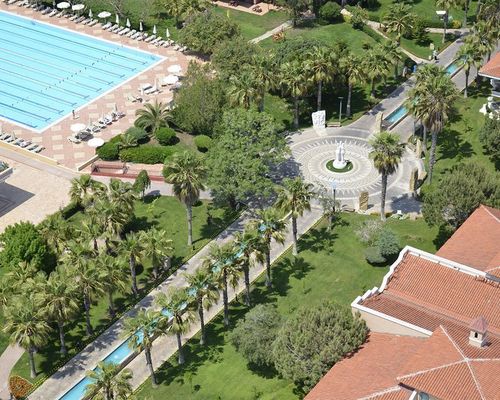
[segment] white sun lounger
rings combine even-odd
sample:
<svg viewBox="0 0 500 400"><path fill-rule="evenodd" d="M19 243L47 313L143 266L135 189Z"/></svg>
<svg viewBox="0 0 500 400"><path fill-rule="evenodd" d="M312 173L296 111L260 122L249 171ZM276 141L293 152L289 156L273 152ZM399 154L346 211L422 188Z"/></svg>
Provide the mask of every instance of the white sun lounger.
<svg viewBox="0 0 500 400"><path fill-rule="evenodd" d="M96 25L99 21L96 19L92 20L89 24L88 22L88 26L92 27Z"/></svg>
<svg viewBox="0 0 500 400"><path fill-rule="evenodd" d="M160 37L158 37L155 39L151 41L151 44L157 45L162 39L161 35Z"/></svg>
<svg viewBox="0 0 500 400"><path fill-rule="evenodd" d="M156 39L156 35L152 35L148 37L144 40L144 41L148 43L154 41L152 40Z"/></svg>
<svg viewBox="0 0 500 400"><path fill-rule="evenodd" d="M137 31L133 29L134 30L132 30L125 35L125 36L130 38L132 36L137 33Z"/></svg>
<svg viewBox="0 0 500 400"><path fill-rule="evenodd" d="M56 15L58 11L55 9L54 9L47 15L50 17L52 17Z"/></svg>
<svg viewBox="0 0 500 400"><path fill-rule="evenodd" d="M28 146L27 146L26 150L31 151L35 149L37 146L38 148L38 144L32 144Z"/></svg>
<svg viewBox="0 0 500 400"><path fill-rule="evenodd" d="M112 26L112 23L110 22L108 22L102 26L103 27L101 28L106 30Z"/></svg>
<svg viewBox="0 0 500 400"><path fill-rule="evenodd" d="M131 34L131 39L136 39L143 34L141 32L138 32L134 33L132 36Z"/></svg>
<svg viewBox="0 0 500 400"><path fill-rule="evenodd" d="M130 33L130 28L126 27L126 28L118 32L119 35L122 36L128 33L129 31Z"/></svg>

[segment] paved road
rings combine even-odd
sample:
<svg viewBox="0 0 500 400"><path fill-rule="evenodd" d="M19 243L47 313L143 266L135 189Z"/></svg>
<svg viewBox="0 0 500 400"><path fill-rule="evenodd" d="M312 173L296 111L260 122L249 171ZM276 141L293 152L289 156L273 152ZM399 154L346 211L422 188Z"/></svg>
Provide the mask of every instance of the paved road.
<svg viewBox="0 0 500 400"><path fill-rule="evenodd" d="M10 393L8 387L8 380L10 375L10 371L17 362L24 352L24 349L17 345L11 345L7 347L0 357L0 400L6 400L10 399Z"/></svg>
<svg viewBox="0 0 500 400"><path fill-rule="evenodd" d="M292 21L286 21L277 27L269 31L268 31L261 35L255 38L250 40L251 43L257 43L264 40L281 31L286 30L292 28Z"/></svg>

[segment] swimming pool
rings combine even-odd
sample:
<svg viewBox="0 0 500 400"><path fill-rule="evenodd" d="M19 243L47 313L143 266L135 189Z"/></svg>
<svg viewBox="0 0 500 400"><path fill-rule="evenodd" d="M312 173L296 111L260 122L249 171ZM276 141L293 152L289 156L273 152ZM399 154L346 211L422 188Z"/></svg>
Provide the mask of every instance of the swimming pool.
<svg viewBox="0 0 500 400"><path fill-rule="evenodd" d="M106 41L5 12L0 11L0 118L22 125L30 129L40 132L57 121L143 71L163 59L159 56Z"/></svg>

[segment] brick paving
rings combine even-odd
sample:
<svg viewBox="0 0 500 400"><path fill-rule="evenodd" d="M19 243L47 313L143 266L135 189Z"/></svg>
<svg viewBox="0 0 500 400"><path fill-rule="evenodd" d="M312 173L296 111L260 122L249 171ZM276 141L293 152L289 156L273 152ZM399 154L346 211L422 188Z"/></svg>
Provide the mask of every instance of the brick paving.
<svg viewBox="0 0 500 400"><path fill-rule="evenodd" d="M133 103L126 98L129 93L137 95L141 83L152 83L158 81L168 74L167 69L170 65L179 64L185 72L190 59L195 59L171 48L165 48L117 35L101 29L100 24L90 27L72 22L66 18L49 17L38 12L31 8L20 7L14 4L9 6L2 2L0 6L0 10L10 12L75 31L155 54L164 57L164 60L99 98L86 105L77 111L78 119L74 120L71 115L40 133L36 133L18 125L3 121L2 125L5 132L13 132L17 137L30 140L45 147L41 154L55 160L61 165L74 170L80 165L86 162L95 155L95 149L88 146L86 142L75 144L68 141L67 137L72 135L70 127L75 122L88 124L89 120L95 121L114 110L115 103L119 111L125 112L126 116L94 135L105 140L119 134L132 125L135 119L135 111L145 103ZM173 98L173 94L169 88L165 86L160 93L150 96L145 96L145 102L157 100L164 102L168 102ZM30 152L26 151L28 157Z"/></svg>

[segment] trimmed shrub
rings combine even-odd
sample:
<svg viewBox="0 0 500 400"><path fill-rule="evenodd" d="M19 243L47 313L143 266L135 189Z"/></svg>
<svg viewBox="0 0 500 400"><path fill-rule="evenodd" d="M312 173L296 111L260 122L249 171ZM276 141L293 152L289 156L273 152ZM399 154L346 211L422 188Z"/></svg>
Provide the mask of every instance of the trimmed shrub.
<svg viewBox="0 0 500 400"><path fill-rule="evenodd" d="M462 25L461 21L457 19L455 19L451 21L450 28L455 29L460 29Z"/></svg>
<svg viewBox="0 0 500 400"><path fill-rule="evenodd" d="M134 126L129 128L125 131L125 135L128 135L133 138L138 142L140 143L145 141L148 137L148 134L144 129L137 127Z"/></svg>
<svg viewBox="0 0 500 400"><path fill-rule="evenodd" d="M172 128L164 127L159 129L155 132L155 136L158 141L161 145L170 145L174 143L176 138L176 133Z"/></svg>
<svg viewBox="0 0 500 400"><path fill-rule="evenodd" d="M174 149L166 147L155 146L149 145L142 145L142 146L124 149L120 153L120 160L124 162L130 162L148 164L160 164L164 163L166 158L172 155L175 151Z"/></svg>
<svg viewBox="0 0 500 400"><path fill-rule="evenodd" d="M383 257L389 260L393 258L399 253L400 249L399 240L396 234L392 230L388 229L384 229L380 234L378 241L378 245L380 253Z"/></svg>
<svg viewBox="0 0 500 400"><path fill-rule="evenodd" d="M200 135L195 137L194 142L197 148L200 152L205 152L209 150L212 147L213 141L209 136L205 135Z"/></svg>
<svg viewBox="0 0 500 400"><path fill-rule="evenodd" d="M107 161L111 161L118 160L119 156L119 144L115 142L111 141L109 141L96 149L97 154L102 160Z"/></svg>
<svg viewBox="0 0 500 400"><path fill-rule="evenodd" d="M365 253L365 258L369 264L376 265L382 264L386 262L386 258L384 258L380 252L380 248L377 246L374 246L366 248Z"/></svg>
<svg viewBox="0 0 500 400"><path fill-rule="evenodd" d="M332 23L337 21L340 20L342 14L341 13L341 7L338 3L331 1L329 1L322 6L321 6L319 14L321 19L329 23Z"/></svg>

